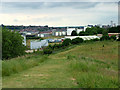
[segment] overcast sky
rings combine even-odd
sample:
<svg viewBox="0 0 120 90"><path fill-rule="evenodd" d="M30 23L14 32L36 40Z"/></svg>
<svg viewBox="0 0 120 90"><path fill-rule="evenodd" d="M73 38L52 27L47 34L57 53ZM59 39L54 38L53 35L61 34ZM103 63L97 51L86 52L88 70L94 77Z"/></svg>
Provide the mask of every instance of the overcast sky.
<svg viewBox="0 0 120 90"><path fill-rule="evenodd" d="M111 19L114 23L118 23L118 3L116 2L78 2L8 2L1 2L2 8L0 11L0 23L6 25L40 25L57 26L76 26L92 24L106 24L106 25L110 24ZM16 0L12 0L14 1Z"/></svg>

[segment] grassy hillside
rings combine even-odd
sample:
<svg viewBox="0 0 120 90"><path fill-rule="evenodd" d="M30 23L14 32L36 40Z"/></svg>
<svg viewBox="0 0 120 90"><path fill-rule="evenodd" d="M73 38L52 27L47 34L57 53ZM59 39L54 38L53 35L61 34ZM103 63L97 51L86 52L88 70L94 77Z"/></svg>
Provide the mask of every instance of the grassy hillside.
<svg viewBox="0 0 120 90"><path fill-rule="evenodd" d="M105 41L101 42L94 42L85 44L77 45L73 48L68 50L66 50L63 52L56 53L46 57L44 62L40 63L39 61L37 66L12 75L3 77L3 88L17 88L15 87L20 88L18 87L25 88L71 88L116 88L119 86L118 79L118 42L113 41ZM37 55L39 56L32 56L32 58L26 59L28 58L24 58L25 61L32 60L41 60L42 55ZM4 65L6 62L3 61ZM9 61L7 62L11 62L13 61Z"/></svg>

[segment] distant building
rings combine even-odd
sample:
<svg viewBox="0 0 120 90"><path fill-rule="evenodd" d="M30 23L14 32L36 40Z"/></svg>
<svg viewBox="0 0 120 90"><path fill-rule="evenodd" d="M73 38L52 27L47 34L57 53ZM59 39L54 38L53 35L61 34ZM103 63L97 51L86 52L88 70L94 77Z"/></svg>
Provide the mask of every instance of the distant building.
<svg viewBox="0 0 120 90"><path fill-rule="evenodd" d="M109 37L114 36L112 35L116 35L116 36L118 40L119 34L120 36L120 33L108 33Z"/></svg>
<svg viewBox="0 0 120 90"><path fill-rule="evenodd" d="M67 33L66 30L53 29L52 31L52 35L55 36L66 36Z"/></svg>
<svg viewBox="0 0 120 90"><path fill-rule="evenodd" d="M74 29L77 33L78 34L80 33L78 32L85 31L87 27L83 26L78 26L80 27L67 27L67 34L69 37Z"/></svg>
<svg viewBox="0 0 120 90"><path fill-rule="evenodd" d="M48 40L43 40L39 41L37 40L33 40L35 41L30 41L30 49L40 49L40 48L48 46Z"/></svg>
<svg viewBox="0 0 120 90"><path fill-rule="evenodd" d="M82 40L87 40L96 39L96 38L100 39L100 37L96 36L65 36L65 39L70 38L68 39L72 39L70 40L74 39L78 37L84 39Z"/></svg>
<svg viewBox="0 0 120 90"><path fill-rule="evenodd" d="M52 32L40 32L38 35L38 37L48 37L52 35Z"/></svg>

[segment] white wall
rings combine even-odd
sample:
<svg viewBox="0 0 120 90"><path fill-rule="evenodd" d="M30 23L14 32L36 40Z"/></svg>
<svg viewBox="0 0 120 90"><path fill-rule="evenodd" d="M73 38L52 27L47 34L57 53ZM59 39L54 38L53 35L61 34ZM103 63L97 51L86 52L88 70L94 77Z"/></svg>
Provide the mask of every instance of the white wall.
<svg viewBox="0 0 120 90"><path fill-rule="evenodd" d="M66 32L64 31L62 31L62 35L66 35Z"/></svg>
<svg viewBox="0 0 120 90"><path fill-rule="evenodd" d="M78 33L85 30L83 29L77 29L77 34L80 34Z"/></svg>
<svg viewBox="0 0 120 90"><path fill-rule="evenodd" d="M59 34L59 32L55 32L55 36L58 36Z"/></svg>
<svg viewBox="0 0 120 90"><path fill-rule="evenodd" d="M73 30L76 30L77 34L79 34L79 32L84 31L84 29L72 28L67 28L67 35L71 36L71 34Z"/></svg>
<svg viewBox="0 0 120 90"><path fill-rule="evenodd" d="M43 47L41 46L48 46L48 41L46 40L43 40L39 41L31 41L30 44L30 49L38 49Z"/></svg>
<svg viewBox="0 0 120 90"><path fill-rule="evenodd" d="M44 37L44 34L40 34L40 37Z"/></svg>
<svg viewBox="0 0 120 90"><path fill-rule="evenodd" d="M59 32L59 36L62 36L62 32Z"/></svg>
<svg viewBox="0 0 120 90"><path fill-rule="evenodd" d="M72 31L76 29L74 28L67 28L67 35L71 35Z"/></svg>

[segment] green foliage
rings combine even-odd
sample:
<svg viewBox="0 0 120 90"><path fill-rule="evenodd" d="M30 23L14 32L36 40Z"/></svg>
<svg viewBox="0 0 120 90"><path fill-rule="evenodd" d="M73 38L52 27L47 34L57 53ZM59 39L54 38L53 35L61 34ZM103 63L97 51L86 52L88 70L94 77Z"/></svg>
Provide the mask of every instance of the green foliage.
<svg viewBox="0 0 120 90"><path fill-rule="evenodd" d="M12 58L22 55L26 54L25 53L25 46L21 43L23 42L23 38L19 33L14 31L8 30L5 28L3 28L2 31L2 37L3 35L2 42L2 59L7 59Z"/></svg>
<svg viewBox="0 0 120 90"><path fill-rule="evenodd" d="M71 44L71 39L65 39L62 44L63 46L67 46Z"/></svg>
<svg viewBox="0 0 120 90"><path fill-rule="evenodd" d="M108 30L104 29L102 32L103 36L108 35Z"/></svg>
<svg viewBox="0 0 120 90"><path fill-rule="evenodd" d="M39 37L26 37L26 39L38 39L43 40L43 38Z"/></svg>
<svg viewBox="0 0 120 90"><path fill-rule="evenodd" d="M93 27L89 28L86 28L86 31L85 32L83 31L82 30L79 34L79 36L81 36L94 35L98 34L107 33L108 31L103 28L97 27Z"/></svg>
<svg viewBox="0 0 120 90"><path fill-rule="evenodd" d="M118 27L112 27L108 29L109 31L109 33L120 33L120 26L116 26Z"/></svg>
<svg viewBox="0 0 120 90"><path fill-rule="evenodd" d="M33 67L34 66L40 65L38 64L46 60L48 58L45 56L40 57L38 54L37 56L35 55L33 56L29 56L23 57L12 59L8 61L3 61L2 64L2 76L10 76L12 74L17 73L22 71Z"/></svg>
<svg viewBox="0 0 120 90"><path fill-rule="evenodd" d="M116 36L117 35L112 35L110 38L110 39L115 40L117 39Z"/></svg>
<svg viewBox="0 0 120 90"><path fill-rule="evenodd" d="M103 88L101 87L108 88L114 88L112 87L117 88L118 88L118 83L117 79L113 79L113 78L102 75L95 73L84 73L80 74L80 77L77 77L77 79L79 87L86 88Z"/></svg>
<svg viewBox="0 0 120 90"><path fill-rule="evenodd" d="M110 38L108 34L103 35L100 39L100 41L106 40L110 40Z"/></svg>
<svg viewBox="0 0 120 90"><path fill-rule="evenodd" d="M85 34L86 33L90 34L88 35L93 35L97 34L97 28L95 27L91 27L93 28L86 28Z"/></svg>
<svg viewBox="0 0 120 90"><path fill-rule="evenodd" d="M50 49L44 49L43 52L45 54L52 54L52 50Z"/></svg>
<svg viewBox="0 0 120 90"><path fill-rule="evenodd" d="M84 36L88 35L86 32L82 31L80 33L79 31L79 36Z"/></svg>
<svg viewBox="0 0 120 90"><path fill-rule="evenodd" d="M70 43L75 44L82 43L83 41L83 39L78 37L79 38L72 39L72 42Z"/></svg>
<svg viewBox="0 0 120 90"><path fill-rule="evenodd" d="M77 33L74 29L71 34L71 36L77 36Z"/></svg>
<svg viewBox="0 0 120 90"><path fill-rule="evenodd" d="M99 87L109 88L116 87L116 89L119 85L118 80L119 79L115 78L117 76L114 76L114 79L113 76L107 75L106 75L100 72L104 69L102 68L106 68L111 69L110 66L112 66L108 64L104 61L102 61L86 57L82 57L80 58L76 56L76 58L74 55L74 59L70 61L69 68L70 68L70 72L72 71L73 76L74 74L74 78L76 78L76 81L78 85L78 87L87 88L101 88ZM73 58L68 58L71 59Z"/></svg>
<svg viewBox="0 0 120 90"><path fill-rule="evenodd" d="M97 38L93 39L91 40L93 41L101 41Z"/></svg>

